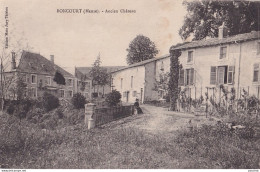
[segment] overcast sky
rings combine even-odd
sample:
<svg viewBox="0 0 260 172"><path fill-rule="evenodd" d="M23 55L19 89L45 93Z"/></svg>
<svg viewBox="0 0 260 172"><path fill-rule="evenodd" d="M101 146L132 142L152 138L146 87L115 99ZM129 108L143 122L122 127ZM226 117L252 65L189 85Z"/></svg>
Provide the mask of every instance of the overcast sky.
<svg viewBox="0 0 260 172"><path fill-rule="evenodd" d="M169 53L170 46L177 43L183 42L177 32L183 23L184 17L186 13L185 9L182 5L182 0L112 0L79 0L75 1L67 0L8 0L0 1L1 13L1 20L3 24L4 18L5 7L8 7L9 21L9 30L15 30L17 37L22 37L25 41L31 47L31 51L39 53L49 59L49 55L52 54L55 56L55 63L63 67L86 66L91 66L99 53L101 54L102 65L106 66L117 65L126 65L126 58L128 45L138 34L142 34L150 38L156 45L160 52L158 57ZM83 9L100 10L100 14L85 14L57 13L57 9ZM127 14L119 13L114 14L102 13L105 9L112 10L118 10L123 9L136 10L136 13Z"/></svg>

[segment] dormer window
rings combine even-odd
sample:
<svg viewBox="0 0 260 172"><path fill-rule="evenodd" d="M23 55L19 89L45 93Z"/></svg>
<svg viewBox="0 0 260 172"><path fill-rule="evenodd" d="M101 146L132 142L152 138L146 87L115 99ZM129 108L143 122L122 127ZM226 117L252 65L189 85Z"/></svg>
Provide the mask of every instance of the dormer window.
<svg viewBox="0 0 260 172"><path fill-rule="evenodd" d="M68 87L69 86L73 86L73 80L72 79L68 79L67 82Z"/></svg>
<svg viewBox="0 0 260 172"><path fill-rule="evenodd" d="M42 68L45 68L45 64L42 64Z"/></svg>
<svg viewBox="0 0 260 172"><path fill-rule="evenodd" d="M187 62L189 63L193 61L193 51L188 51L188 57Z"/></svg>
<svg viewBox="0 0 260 172"><path fill-rule="evenodd" d="M220 48L220 57L218 58L222 59L225 59L227 54L227 47L225 46L221 47Z"/></svg>

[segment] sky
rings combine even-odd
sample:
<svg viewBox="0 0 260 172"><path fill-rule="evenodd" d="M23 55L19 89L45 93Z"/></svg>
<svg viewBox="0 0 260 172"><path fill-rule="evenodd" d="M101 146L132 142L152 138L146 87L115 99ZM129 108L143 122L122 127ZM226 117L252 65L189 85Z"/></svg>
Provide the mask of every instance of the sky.
<svg viewBox="0 0 260 172"><path fill-rule="evenodd" d="M0 3L1 12L0 16L1 26L5 21L5 17L6 7L8 7L8 25L10 41L22 40L23 48L32 52L39 53L48 59L52 53L55 57L55 63L63 67L78 67L91 66L97 57L99 52L103 66L123 66L127 65L126 61L127 51L129 44L137 35L141 34L150 38L155 44L159 51L158 57L168 54L170 46L182 42L178 32L183 23L186 12L185 7L182 6L182 0L110 0L79 0L75 1L67 0L2 0ZM100 13L57 13L57 9L82 9L99 10ZM121 9L135 10L137 13L120 13ZM118 10L118 13L101 13L105 10Z"/></svg>

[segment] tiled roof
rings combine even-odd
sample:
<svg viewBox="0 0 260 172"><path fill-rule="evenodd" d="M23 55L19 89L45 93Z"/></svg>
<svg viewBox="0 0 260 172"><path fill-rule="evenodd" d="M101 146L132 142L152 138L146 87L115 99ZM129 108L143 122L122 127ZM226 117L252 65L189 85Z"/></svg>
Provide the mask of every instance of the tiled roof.
<svg viewBox="0 0 260 172"><path fill-rule="evenodd" d="M206 40L195 41L179 46L173 46L170 48L170 52L171 50L182 49L188 49L202 47L206 47L210 46L221 45L231 43L247 41L251 40L260 39L260 31L251 31L253 32L242 34L240 34L228 37L222 39L214 38Z"/></svg>
<svg viewBox="0 0 260 172"><path fill-rule="evenodd" d="M79 74L79 72L86 75L86 76L90 78L90 72L92 67L76 67L76 70ZM125 67L126 66L102 66L102 68L106 69L108 73L111 73L115 71Z"/></svg>
<svg viewBox="0 0 260 172"><path fill-rule="evenodd" d="M74 76L57 65L53 63L41 55L36 53L32 53L27 51L23 51L21 57L20 62L17 69L18 70L22 72L34 73L50 75L55 75L55 72L58 71L64 76L68 77L72 77Z"/></svg>
<svg viewBox="0 0 260 172"><path fill-rule="evenodd" d="M171 54L169 54L156 58L154 58L146 60L136 63L133 64L120 69L113 72L110 73L113 73L124 70L126 69L135 67L144 65L151 62L163 59L171 56L169 55Z"/></svg>

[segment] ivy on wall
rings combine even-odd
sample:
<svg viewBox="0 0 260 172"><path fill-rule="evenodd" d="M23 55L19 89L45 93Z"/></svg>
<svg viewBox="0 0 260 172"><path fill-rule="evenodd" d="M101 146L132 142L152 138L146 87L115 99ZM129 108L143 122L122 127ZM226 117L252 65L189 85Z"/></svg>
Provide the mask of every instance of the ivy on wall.
<svg viewBox="0 0 260 172"><path fill-rule="evenodd" d="M178 85L179 75L179 67L180 69L179 57L181 54L181 50L172 50L170 54L171 54L170 74L169 84L168 86L169 90L170 102L171 105L170 110L175 111L177 110L177 100L179 96L180 90Z"/></svg>

